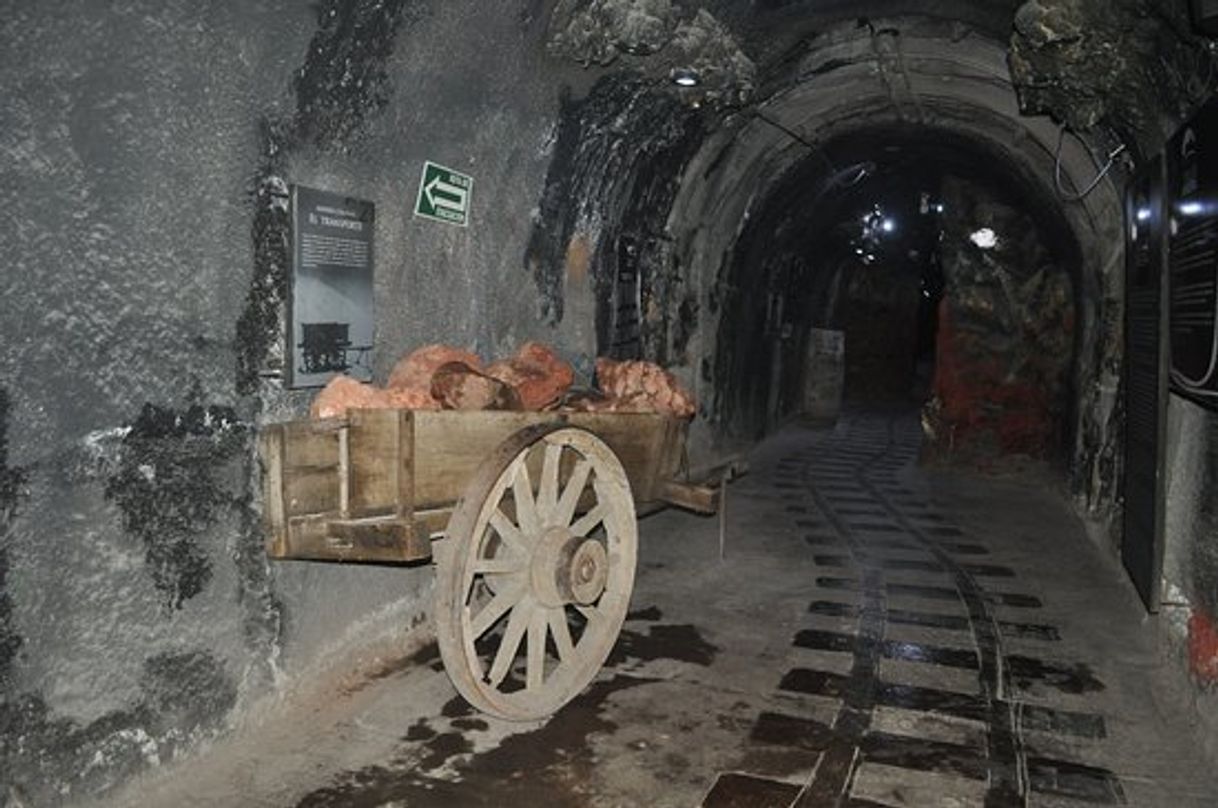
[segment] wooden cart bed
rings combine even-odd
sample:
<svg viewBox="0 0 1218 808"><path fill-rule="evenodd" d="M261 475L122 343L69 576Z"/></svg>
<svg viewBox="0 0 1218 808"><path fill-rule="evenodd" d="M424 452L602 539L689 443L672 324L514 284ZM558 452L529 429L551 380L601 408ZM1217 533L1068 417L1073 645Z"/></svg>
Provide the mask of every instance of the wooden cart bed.
<svg viewBox="0 0 1218 808"><path fill-rule="evenodd" d="M675 481L683 462L686 421L655 414L605 413L540 413L385 410L352 410L346 418L295 421L265 426L261 436L268 555L273 558L402 563L429 559L431 539L442 535L453 508L468 482L496 447L523 429L559 423L588 430L606 442L624 466L636 502L642 509L653 503L670 503L705 512L714 511L716 491Z"/></svg>

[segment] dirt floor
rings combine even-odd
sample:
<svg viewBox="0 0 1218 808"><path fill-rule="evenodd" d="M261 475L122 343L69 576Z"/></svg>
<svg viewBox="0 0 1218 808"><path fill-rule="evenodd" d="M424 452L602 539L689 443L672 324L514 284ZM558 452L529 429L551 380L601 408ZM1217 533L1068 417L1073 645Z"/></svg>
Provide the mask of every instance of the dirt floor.
<svg viewBox="0 0 1218 808"><path fill-rule="evenodd" d="M490 719L468 709L446 679L434 645L421 636L416 649L364 679L336 685L325 697L280 713L189 763L138 783L109 804L152 806L746 806L1212 806L1218 804L1218 775L1195 749L1190 721L1160 660L1154 629L1122 571L1094 548L1054 485L923 471L916 466L920 435L913 417L858 414L830 430L790 427L754 452L751 473L728 490L724 556L717 521L669 510L641 521L639 571L630 615L611 658L593 685L549 722L521 725Z"/></svg>

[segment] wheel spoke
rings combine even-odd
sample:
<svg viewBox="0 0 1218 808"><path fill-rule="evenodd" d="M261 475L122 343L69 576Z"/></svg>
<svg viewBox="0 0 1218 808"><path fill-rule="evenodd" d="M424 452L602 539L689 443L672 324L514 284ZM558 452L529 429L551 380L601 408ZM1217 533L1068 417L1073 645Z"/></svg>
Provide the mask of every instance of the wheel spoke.
<svg viewBox="0 0 1218 808"><path fill-rule="evenodd" d="M528 630L526 669L526 690L535 691L540 689L544 680L545 649L547 630L547 621L546 610L540 607L533 610Z"/></svg>
<svg viewBox="0 0 1218 808"><path fill-rule="evenodd" d="M534 607L529 598L522 598L512 611L503 638L494 658L488 677L489 684L496 688L504 679L514 660L522 638L529 623Z"/></svg>
<svg viewBox="0 0 1218 808"><path fill-rule="evenodd" d="M521 560L514 558L495 557L479 559L473 565L473 574L508 574L521 572L526 568Z"/></svg>
<svg viewBox="0 0 1218 808"><path fill-rule="evenodd" d="M572 640L566 614L565 607L560 606L553 609L548 610L548 619L550 631L554 638L560 661L565 662L570 661L576 652Z"/></svg>
<svg viewBox="0 0 1218 808"><path fill-rule="evenodd" d="M520 532L528 537L536 537L540 531L540 527L529 472L527 466L522 460L518 463L512 485L516 512L516 522L520 528Z"/></svg>
<svg viewBox="0 0 1218 808"><path fill-rule="evenodd" d="M596 630L603 624L605 617L596 607L590 606L576 605L576 608L579 612L588 622L588 628Z"/></svg>
<svg viewBox="0 0 1218 808"><path fill-rule="evenodd" d="M564 445L547 443L545 447L545 452L537 499L537 508L541 522L547 526L551 524L554 510L558 500L558 492L560 467L560 461Z"/></svg>
<svg viewBox="0 0 1218 808"><path fill-rule="evenodd" d="M490 525L505 543L521 554L528 556L528 542L521 532L501 510L497 509L489 517Z"/></svg>
<svg viewBox="0 0 1218 808"><path fill-rule="evenodd" d="M518 587L498 592L471 620L471 640L477 640L509 610L521 600L524 593L522 588Z"/></svg>
<svg viewBox="0 0 1218 808"><path fill-rule="evenodd" d="M555 509L552 524L563 526L568 525L575 512L580 497L586 485L591 470L591 463L586 459L581 458L574 467L570 478Z"/></svg>
<svg viewBox="0 0 1218 808"><path fill-rule="evenodd" d="M584 537L605 518L606 512L602 503L598 503L570 527L571 533L575 536Z"/></svg>

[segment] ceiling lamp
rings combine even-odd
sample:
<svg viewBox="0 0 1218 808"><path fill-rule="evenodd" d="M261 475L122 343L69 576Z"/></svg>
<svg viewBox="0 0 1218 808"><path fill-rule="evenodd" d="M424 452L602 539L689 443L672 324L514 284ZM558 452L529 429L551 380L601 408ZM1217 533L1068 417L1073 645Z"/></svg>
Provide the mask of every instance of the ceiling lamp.
<svg viewBox="0 0 1218 808"><path fill-rule="evenodd" d="M671 71L670 78L673 83L680 87L688 88L697 87L701 82L701 78L697 71L690 68L675 68Z"/></svg>

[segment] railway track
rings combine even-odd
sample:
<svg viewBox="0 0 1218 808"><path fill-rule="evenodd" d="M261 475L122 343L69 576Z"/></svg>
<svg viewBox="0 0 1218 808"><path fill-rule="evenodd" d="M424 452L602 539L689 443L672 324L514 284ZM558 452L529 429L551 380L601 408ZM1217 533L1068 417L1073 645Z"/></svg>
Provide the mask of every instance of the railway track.
<svg viewBox="0 0 1218 808"><path fill-rule="evenodd" d="M1007 650L1011 640L1051 650L1061 639L1058 627L1037 620L1041 599L1021 591L1017 570L990 560L994 552L983 536L968 535L931 504L908 472L917 455L922 435L914 417L856 416L843 423L827 441L779 461L773 483L816 564L806 627L792 637L792 645L807 652L778 682L775 702L784 709L760 713L749 736L752 744L800 749L809 755L811 774L800 783L741 774L721 776L704 801L704 806L784 806L971 805L999 808L1033 805L1126 805L1123 785L1111 771L1042 750L1101 743L1107 733L1104 716L1025 699L1030 686L1078 694L1105 687L1085 667ZM836 705L831 722L795 710L803 698Z"/></svg>

